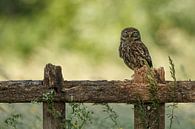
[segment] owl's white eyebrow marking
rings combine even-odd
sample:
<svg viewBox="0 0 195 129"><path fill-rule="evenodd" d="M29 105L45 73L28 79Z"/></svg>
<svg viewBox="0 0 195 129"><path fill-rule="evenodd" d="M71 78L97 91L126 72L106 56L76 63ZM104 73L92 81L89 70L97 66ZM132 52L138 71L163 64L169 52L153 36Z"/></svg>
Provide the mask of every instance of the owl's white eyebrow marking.
<svg viewBox="0 0 195 129"><path fill-rule="evenodd" d="M125 41L126 38L122 36L121 35L121 40Z"/></svg>

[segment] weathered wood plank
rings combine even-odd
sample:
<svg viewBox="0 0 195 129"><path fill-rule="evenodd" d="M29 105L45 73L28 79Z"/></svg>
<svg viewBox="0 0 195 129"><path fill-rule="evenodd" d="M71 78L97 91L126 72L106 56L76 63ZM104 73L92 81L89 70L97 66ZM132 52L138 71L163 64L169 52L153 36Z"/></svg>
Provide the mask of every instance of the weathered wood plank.
<svg viewBox="0 0 195 129"><path fill-rule="evenodd" d="M64 129L64 126L63 126L65 119L65 103L63 102L49 102L52 100L49 100L43 103L43 129ZM61 91L62 86L64 81L63 80L62 71L61 73L61 68L60 66L56 66L51 64L47 64L44 70L44 78L43 82L44 86L51 88L52 88L58 93L62 92Z"/></svg>
<svg viewBox="0 0 195 129"><path fill-rule="evenodd" d="M0 102L10 103L21 102L27 102L40 100L42 99L42 95L48 91L48 88L45 86L43 86L43 81L37 80L14 80L9 81L1 81L0 84Z"/></svg>
<svg viewBox="0 0 195 129"><path fill-rule="evenodd" d="M145 102L150 102L148 87L146 84L134 83L130 80L120 81L108 81L104 80L92 81L84 80L82 81L64 81L62 88L62 93L57 94L54 100L56 101L71 102L99 103L103 102L110 103L133 103L137 102L137 96ZM39 101L43 101L42 96L43 94L48 92L52 87L47 87L43 85L43 81L35 80L36 81L30 80L25 80L21 81L0 81L0 102L6 103L27 102L33 101L35 100ZM158 84L158 97L161 103L178 102L184 102L186 103L191 102L195 102L195 81L177 81L176 95L174 97L170 87L173 82L167 81L163 84Z"/></svg>
<svg viewBox="0 0 195 129"><path fill-rule="evenodd" d="M154 85L151 87L153 90L150 89L151 97L152 99L153 97L153 102L149 103L143 103L143 101L141 99L138 103L134 104L134 129L165 129L165 103L160 103L158 102L158 98L156 98L157 92L158 87L155 87ZM149 67L145 66L141 68L136 70L135 69L134 78L133 80L136 82L144 83L148 83L149 79L148 78L148 68ZM154 73L149 75L154 77L152 78L155 78L155 80L152 80L160 83L164 83L165 81L165 75L164 68L160 67L162 68L155 69L151 69L150 73Z"/></svg>

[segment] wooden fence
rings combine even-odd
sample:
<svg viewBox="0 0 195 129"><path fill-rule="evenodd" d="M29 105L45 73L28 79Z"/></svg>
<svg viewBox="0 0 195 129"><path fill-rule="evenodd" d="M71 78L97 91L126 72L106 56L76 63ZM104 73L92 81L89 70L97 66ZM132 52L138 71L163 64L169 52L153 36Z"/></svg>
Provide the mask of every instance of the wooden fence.
<svg viewBox="0 0 195 129"><path fill-rule="evenodd" d="M65 108L66 107L65 103L70 103L74 102L83 103L127 103L135 105L134 116L134 129L146 129L144 128L152 129L165 129L165 103L169 103L173 102L180 103L184 103L195 102L195 81L177 81L176 86L174 98L171 90L170 85L174 82L166 81L162 83L158 83L158 90L156 94L160 104L158 109L148 109L147 113L152 113L148 119L147 128L141 121L141 117L138 110L136 103L140 100L147 107L152 101L150 95L148 84L142 83L136 83L135 81L129 80L120 81L116 80L111 81L103 80L92 81L88 80L76 81L70 81L64 80L62 74L60 66L56 66L51 64L47 64L44 70L44 80L22 80L12 81L14 80L6 81L0 81L0 103L24 103L31 102L35 100L39 102L43 102L43 129L60 129L60 123L64 120L66 115ZM43 94L48 93L51 89L55 90L56 94L54 97L54 109L60 113L63 116L57 119L48 111L48 104L43 98ZM151 124L155 121L154 119L156 111L160 113L159 120L159 124ZM139 95L139 99L138 101L137 95Z"/></svg>

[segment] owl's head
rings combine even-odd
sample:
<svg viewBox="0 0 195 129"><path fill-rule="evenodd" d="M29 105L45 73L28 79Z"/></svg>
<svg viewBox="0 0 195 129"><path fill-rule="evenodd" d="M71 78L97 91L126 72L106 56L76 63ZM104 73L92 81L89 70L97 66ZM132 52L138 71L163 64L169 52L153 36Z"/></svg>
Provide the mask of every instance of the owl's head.
<svg viewBox="0 0 195 129"><path fill-rule="evenodd" d="M125 40L132 41L141 40L141 37L139 32L136 28L130 27L123 29L121 33L121 40Z"/></svg>

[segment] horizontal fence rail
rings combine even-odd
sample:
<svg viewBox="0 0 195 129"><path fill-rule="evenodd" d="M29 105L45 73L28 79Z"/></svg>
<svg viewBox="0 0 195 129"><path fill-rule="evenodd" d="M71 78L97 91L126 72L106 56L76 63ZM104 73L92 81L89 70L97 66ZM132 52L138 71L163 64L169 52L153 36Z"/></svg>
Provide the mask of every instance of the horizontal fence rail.
<svg viewBox="0 0 195 129"><path fill-rule="evenodd" d="M135 83L130 80L120 81L110 81L102 80L94 81L84 80L82 81L64 81L60 93L55 95L54 101L72 102L91 103L103 103L101 102L110 103L133 103L137 102L137 96L139 95L140 99L144 102L150 102L149 92L148 88L150 88L145 84ZM43 85L43 81L37 80L20 80L16 81L0 81L0 103L11 103L30 102L35 100L40 102L43 101L42 97L44 93L46 93L54 87L48 87ZM157 96L159 99L159 101L163 103L178 102L184 103L195 102L195 81L177 81L176 92L173 100L172 91L169 86L174 82L170 81L167 81L163 84L158 84L158 92Z"/></svg>

